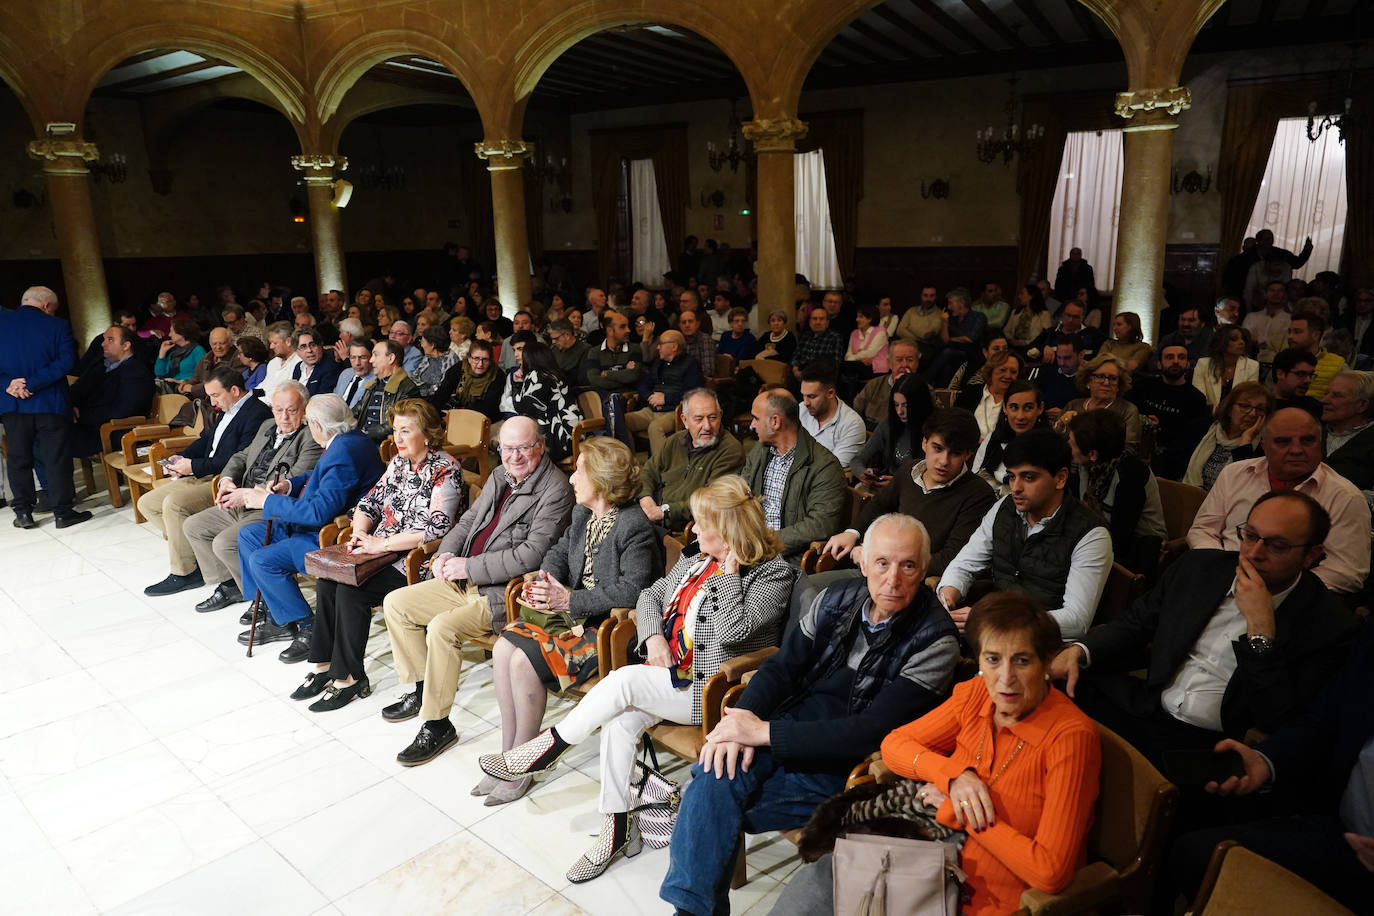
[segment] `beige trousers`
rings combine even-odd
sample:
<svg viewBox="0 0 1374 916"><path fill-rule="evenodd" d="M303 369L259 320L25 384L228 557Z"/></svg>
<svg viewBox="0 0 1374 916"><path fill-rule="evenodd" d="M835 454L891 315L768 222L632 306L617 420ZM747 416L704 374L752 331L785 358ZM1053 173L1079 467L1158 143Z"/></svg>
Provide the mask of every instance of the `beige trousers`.
<svg viewBox="0 0 1374 916"><path fill-rule="evenodd" d="M460 651L463 641L492 632L493 614L487 599L477 587L470 584L460 590L453 582L431 579L387 593L383 602L384 615L400 682L404 685L424 680L421 716L427 722L449 716L457 688L462 661Z"/></svg>
<svg viewBox="0 0 1374 916"><path fill-rule="evenodd" d="M167 538L170 561L170 571L176 575L190 575L197 567L196 556L183 530L184 523L192 516L212 506L211 477L198 478L179 478L155 487L138 498L138 510Z"/></svg>
<svg viewBox="0 0 1374 916"><path fill-rule="evenodd" d="M633 433L647 431L651 456L658 455L667 439L673 435L676 429L676 411L655 412L652 408L644 407L625 415L626 426Z"/></svg>
<svg viewBox="0 0 1374 916"><path fill-rule="evenodd" d="M220 584L232 578L241 591L242 580L237 541L240 530L263 517L261 511L238 508L226 510L211 506L196 514L185 522L184 533L194 552L196 561L206 584Z"/></svg>

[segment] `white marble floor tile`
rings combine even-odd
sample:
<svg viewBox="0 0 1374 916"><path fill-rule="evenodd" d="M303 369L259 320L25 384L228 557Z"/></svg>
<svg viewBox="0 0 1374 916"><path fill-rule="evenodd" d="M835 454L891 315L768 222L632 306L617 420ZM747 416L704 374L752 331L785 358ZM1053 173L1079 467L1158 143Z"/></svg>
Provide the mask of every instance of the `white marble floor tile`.
<svg viewBox="0 0 1374 916"><path fill-rule="evenodd" d="M527 912L549 898L551 888L470 834L460 833L380 876L335 902L345 916L412 916L461 912L466 916L502 916Z"/></svg>
<svg viewBox="0 0 1374 916"><path fill-rule="evenodd" d="M150 691L168 687L193 676L202 675L216 665L216 657L199 643L168 627L179 638L134 652L89 668L90 674L103 685L110 696L120 700L132 699Z"/></svg>
<svg viewBox="0 0 1374 916"><path fill-rule="evenodd" d="M71 842L56 847L100 910L110 909L161 886L256 840L252 831L206 789L200 789L141 810Z"/></svg>
<svg viewBox="0 0 1374 916"><path fill-rule="evenodd" d="M46 614L60 613L69 605L97 597L122 594L122 587L111 576L99 571L90 571L54 579L40 579L6 585L6 591L17 603L26 608ZM0 577L13 576L12 571L0 571Z"/></svg>
<svg viewBox="0 0 1374 916"><path fill-rule="evenodd" d="M0 769L13 786L29 786L55 776L67 774L99 761L141 746L153 740L152 734L133 716L117 703L85 710L67 718L28 730L0 741Z"/></svg>
<svg viewBox="0 0 1374 916"><path fill-rule="evenodd" d="M467 827L502 810L502 806L485 807L485 797L473 797L469 792L483 776L476 759L483 754L495 753L500 750L500 730L489 727L477 737L462 741L435 760L422 766L403 769L391 759L390 768L396 771L395 779L428 801L462 826Z"/></svg>
<svg viewBox="0 0 1374 916"><path fill-rule="evenodd" d="M239 672L225 668L222 664L183 680L168 685L164 688L143 693L124 701L124 705L156 738L171 735L213 720L226 713L269 699L271 695L259 684Z"/></svg>
<svg viewBox="0 0 1374 916"><path fill-rule="evenodd" d="M323 740L325 733L303 718L298 711L275 698L267 698L257 703L231 711L217 718L163 738L163 744L199 777L207 783L238 773L258 762L293 753Z"/></svg>
<svg viewBox="0 0 1374 916"><path fill-rule="evenodd" d="M322 894L265 841L259 840L189 872L110 911L111 916L186 916L189 912L201 916L308 916L327 903Z"/></svg>
<svg viewBox="0 0 1374 916"><path fill-rule="evenodd" d="M84 667L92 669L104 664L139 655L152 648L184 640L186 636L159 616L148 614L94 627L57 638L73 658Z"/></svg>
<svg viewBox="0 0 1374 916"><path fill-rule="evenodd" d="M394 781L389 780L375 785L267 837L272 846L332 901L337 899L459 832L459 826L428 803ZM309 791L309 784L302 784L301 791Z"/></svg>
<svg viewBox="0 0 1374 916"><path fill-rule="evenodd" d="M403 769L396 761L396 755L411 743L423 723L418 717L401 723L388 722L382 718L380 710L396 700L396 690L389 695L375 694L365 702L375 702L375 714L364 717L331 733L340 741L386 772L393 774ZM460 747L485 735L494 728L491 724L455 706L449 717L459 734L459 744L420 768L439 766L447 769L445 762Z"/></svg>
<svg viewBox="0 0 1374 916"><path fill-rule="evenodd" d="M35 626L34 631L39 634L40 641L20 650L0 655L0 695L43 681L77 671L81 667L63 647L43 634ZM0 645L11 646L16 644L0 634Z"/></svg>
<svg viewBox="0 0 1374 916"><path fill-rule="evenodd" d="M64 718L77 712L108 702L108 698L95 679L86 670L76 670L0 694L0 739L16 734L24 730Z"/></svg>
<svg viewBox="0 0 1374 916"><path fill-rule="evenodd" d="M64 916L93 916L99 911L60 854L49 846L24 849L14 856L7 856L0 860L0 913L4 916L29 916L33 914L60 914Z"/></svg>
<svg viewBox="0 0 1374 916"><path fill-rule="evenodd" d="M560 894L555 894L528 912L527 916L586 916L586 912L577 906L564 896Z"/></svg>
<svg viewBox="0 0 1374 916"><path fill-rule="evenodd" d="M45 632L65 646L69 646L72 640L81 636L116 625L136 621L163 623L162 619L136 598L122 592L75 602L63 608L60 613L44 614L38 611L33 612L35 619ZM82 663L88 667L103 660L94 661L83 658Z"/></svg>
<svg viewBox="0 0 1374 916"><path fill-rule="evenodd" d="M498 808L495 813L475 823L470 831L555 889L567 888L566 872L583 852L593 844L601 822L601 816L597 811L598 785L576 770L570 770L551 782L538 786L523 798ZM464 781L470 787L475 780L468 779Z"/></svg>

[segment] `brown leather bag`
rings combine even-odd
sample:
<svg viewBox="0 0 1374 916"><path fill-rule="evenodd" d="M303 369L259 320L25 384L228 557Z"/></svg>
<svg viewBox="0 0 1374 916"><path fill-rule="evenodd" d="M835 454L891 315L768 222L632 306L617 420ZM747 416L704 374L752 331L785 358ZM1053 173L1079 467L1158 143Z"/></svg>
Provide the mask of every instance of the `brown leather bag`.
<svg viewBox="0 0 1374 916"><path fill-rule="evenodd" d="M391 551L380 554L350 554L346 543L329 546L307 553L305 560L306 573L316 577L355 587L363 584L383 569L391 565L403 556L403 552Z"/></svg>

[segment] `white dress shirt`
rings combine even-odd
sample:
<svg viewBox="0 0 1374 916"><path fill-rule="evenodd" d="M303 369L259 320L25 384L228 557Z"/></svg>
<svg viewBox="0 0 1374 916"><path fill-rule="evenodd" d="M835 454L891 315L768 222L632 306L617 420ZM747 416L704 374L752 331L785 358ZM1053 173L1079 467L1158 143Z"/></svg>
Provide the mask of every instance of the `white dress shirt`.
<svg viewBox="0 0 1374 916"><path fill-rule="evenodd" d="M851 407L842 401L837 401L837 409L823 427L804 407L801 411L801 424L817 442L832 452L841 465L847 467L852 459L862 448L866 440L867 433L862 417Z"/></svg>
<svg viewBox="0 0 1374 916"><path fill-rule="evenodd" d="M273 393L284 382L292 379L295 366L301 362L299 355L293 352L290 356L284 359L280 357L273 357L267 364L266 373L260 387L263 393L262 398L264 402L269 404Z"/></svg>
<svg viewBox="0 0 1374 916"><path fill-rule="evenodd" d="M220 421L216 426L213 434L211 447L209 451L209 457L214 457L222 436L230 423L248 400L247 395L235 402L223 415Z"/></svg>

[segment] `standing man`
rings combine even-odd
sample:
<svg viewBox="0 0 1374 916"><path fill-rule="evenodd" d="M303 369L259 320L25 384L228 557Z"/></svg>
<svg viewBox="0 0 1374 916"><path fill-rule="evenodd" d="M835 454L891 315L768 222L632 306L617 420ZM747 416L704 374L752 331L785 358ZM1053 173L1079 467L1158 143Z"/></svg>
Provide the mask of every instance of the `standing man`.
<svg viewBox="0 0 1374 916"><path fill-rule="evenodd" d="M42 465L57 528L64 528L91 519L90 511L76 511L71 456L72 414L66 375L76 361L75 343L67 323L55 317L58 305L57 296L47 287L31 287L23 293L20 306L16 311L0 310L0 383L4 389L0 397L0 418L8 441L9 474L16 528L30 529L37 526L32 514L36 499L33 477L35 459Z"/></svg>

